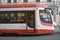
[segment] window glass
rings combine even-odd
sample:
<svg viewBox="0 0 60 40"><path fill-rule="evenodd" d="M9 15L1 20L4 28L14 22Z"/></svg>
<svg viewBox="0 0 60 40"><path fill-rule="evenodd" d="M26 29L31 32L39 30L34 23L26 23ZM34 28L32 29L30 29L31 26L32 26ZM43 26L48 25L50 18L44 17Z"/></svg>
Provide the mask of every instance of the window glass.
<svg viewBox="0 0 60 40"><path fill-rule="evenodd" d="M7 0L7 3L17 3L17 0Z"/></svg>
<svg viewBox="0 0 60 40"><path fill-rule="evenodd" d="M12 19L16 19L16 13L10 13L11 20Z"/></svg>
<svg viewBox="0 0 60 40"><path fill-rule="evenodd" d="M16 13L15 12L11 12L10 15L10 22L16 22Z"/></svg>
<svg viewBox="0 0 60 40"><path fill-rule="evenodd" d="M26 21L26 16L25 12L0 12L0 23L25 23Z"/></svg>
<svg viewBox="0 0 60 40"><path fill-rule="evenodd" d="M35 26L35 11L30 11L28 12L27 13L27 24L30 28L34 28Z"/></svg>
<svg viewBox="0 0 60 40"><path fill-rule="evenodd" d="M44 10L41 10L39 11L40 15L40 20L45 23L52 23L52 21L51 16L49 12L45 13L47 12L44 12Z"/></svg>
<svg viewBox="0 0 60 40"><path fill-rule="evenodd" d="M53 0L47 0L47 2L51 2Z"/></svg>
<svg viewBox="0 0 60 40"><path fill-rule="evenodd" d="M7 0L7 3L11 3L11 0Z"/></svg>
<svg viewBox="0 0 60 40"><path fill-rule="evenodd" d="M13 0L13 3L17 3L17 0Z"/></svg>
<svg viewBox="0 0 60 40"><path fill-rule="evenodd" d="M24 0L24 2L28 2L28 0Z"/></svg>
<svg viewBox="0 0 60 40"><path fill-rule="evenodd" d="M1 12L0 17L0 22L2 23L4 23L7 22L5 23L9 22L9 14L4 12L5 13Z"/></svg>
<svg viewBox="0 0 60 40"><path fill-rule="evenodd" d="M22 22L20 23L26 22L26 20L25 16L26 16L24 12L18 12L17 15L17 22Z"/></svg>
<svg viewBox="0 0 60 40"><path fill-rule="evenodd" d="M5 17L8 19L9 19L9 13L5 13L4 16Z"/></svg>
<svg viewBox="0 0 60 40"><path fill-rule="evenodd" d="M0 4L2 4L2 1L0 0Z"/></svg>
<svg viewBox="0 0 60 40"><path fill-rule="evenodd" d="M40 0L36 0L36 2L40 2Z"/></svg>
<svg viewBox="0 0 60 40"><path fill-rule="evenodd" d="M0 22L3 22L4 18L4 14L0 13Z"/></svg>

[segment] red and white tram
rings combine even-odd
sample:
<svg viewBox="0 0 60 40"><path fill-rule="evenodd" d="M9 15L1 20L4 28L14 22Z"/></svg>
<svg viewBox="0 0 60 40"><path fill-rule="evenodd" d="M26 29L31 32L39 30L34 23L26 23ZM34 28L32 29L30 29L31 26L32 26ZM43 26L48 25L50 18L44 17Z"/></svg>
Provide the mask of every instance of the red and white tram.
<svg viewBox="0 0 60 40"><path fill-rule="evenodd" d="M52 10L49 10L52 8L48 8L45 4L2 4L4 5L0 5L0 34L11 33L15 33L21 35L29 35L42 34L53 33L54 31L54 27L52 15Z"/></svg>

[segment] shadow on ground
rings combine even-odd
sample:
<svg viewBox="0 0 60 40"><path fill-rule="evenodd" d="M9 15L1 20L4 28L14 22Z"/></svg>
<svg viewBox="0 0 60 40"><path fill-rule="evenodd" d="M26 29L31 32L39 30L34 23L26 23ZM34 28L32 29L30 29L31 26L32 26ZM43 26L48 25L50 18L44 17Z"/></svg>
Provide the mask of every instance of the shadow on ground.
<svg viewBox="0 0 60 40"><path fill-rule="evenodd" d="M0 35L0 37L29 37L33 36L31 37L40 36L45 36L54 35L50 33L51 34L47 34L37 35L23 35L11 34Z"/></svg>

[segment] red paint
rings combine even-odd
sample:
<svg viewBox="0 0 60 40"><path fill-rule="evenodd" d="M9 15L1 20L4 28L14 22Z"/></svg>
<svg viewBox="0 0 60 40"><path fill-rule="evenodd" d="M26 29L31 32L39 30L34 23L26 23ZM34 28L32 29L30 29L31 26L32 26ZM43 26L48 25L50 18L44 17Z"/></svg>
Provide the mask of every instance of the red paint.
<svg viewBox="0 0 60 40"><path fill-rule="evenodd" d="M44 34L53 33L55 31L53 30L49 30L45 29L47 30L37 30L37 33L35 34Z"/></svg>
<svg viewBox="0 0 60 40"><path fill-rule="evenodd" d="M44 34L53 33L55 31L53 30L36 30L36 32L34 33L33 31L35 30L0 30L0 34L7 33L15 33L20 35L24 35L22 34L27 35L28 35L29 32L31 36L32 33L36 34Z"/></svg>
<svg viewBox="0 0 60 40"><path fill-rule="evenodd" d="M0 4L0 8L21 8L24 7L22 8L26 7L24 8L31 7L44 7L42 8L48 7L44 4L2 4L1 6Z"/></svg>
<svg viewBox="0 0 60 40"><path fill-rule="evenodd" d="M41 25L46 26L53 26L53 24L51 23L45 23L41 22Z"/></svg>

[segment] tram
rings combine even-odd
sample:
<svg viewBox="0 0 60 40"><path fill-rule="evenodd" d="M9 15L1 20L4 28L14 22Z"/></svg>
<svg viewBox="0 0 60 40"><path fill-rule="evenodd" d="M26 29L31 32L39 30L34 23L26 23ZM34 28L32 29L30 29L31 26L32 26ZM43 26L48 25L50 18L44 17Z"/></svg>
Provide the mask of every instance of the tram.
<svg viewBox="0 0 60 40"><path fill-rule="evenodd" d="M3 4L1 5L0 6L0 34L8 34L13 33L11 34L25 35L31 35L44 34L53 33L54 31L53 16L52 18L53 10L52 12L51 7L50 9L47 5L43 4Z"/></svg>

